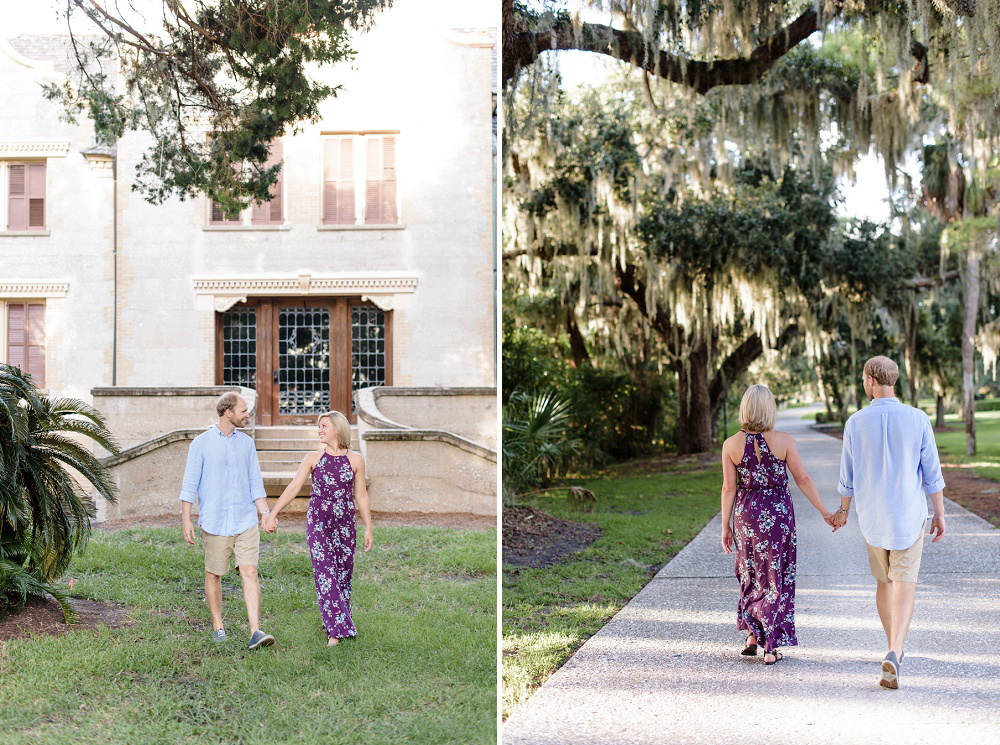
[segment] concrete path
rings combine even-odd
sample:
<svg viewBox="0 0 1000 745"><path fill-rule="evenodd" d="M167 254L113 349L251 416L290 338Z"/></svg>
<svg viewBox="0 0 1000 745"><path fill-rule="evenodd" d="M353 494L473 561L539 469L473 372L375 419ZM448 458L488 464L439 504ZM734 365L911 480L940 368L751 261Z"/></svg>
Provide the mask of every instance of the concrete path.
<svg viewBox="0 0 1000 745"><path fill-rule="evenodd" d="M734 628L738 588L731 557L720 546L721 520L718 515L625 607L506 721L502 734L503 743L675 743L799 745L895 743L899 745L1000 743L1000 530L946 499L947 535L936 545L926 540L914 614L897 691L883 689L877 684L886 642L875 608L875 582L869 574L863 541L853 512L847 527L833 534L798 489L792 488L798 532L797 627L799 646L785 649L783 661L766 668L758 658L739 658L743 635ZM781 413L777 428L793 433L807 468L829 509L838 507L839 440L808 429L800 408Z"/></svg>

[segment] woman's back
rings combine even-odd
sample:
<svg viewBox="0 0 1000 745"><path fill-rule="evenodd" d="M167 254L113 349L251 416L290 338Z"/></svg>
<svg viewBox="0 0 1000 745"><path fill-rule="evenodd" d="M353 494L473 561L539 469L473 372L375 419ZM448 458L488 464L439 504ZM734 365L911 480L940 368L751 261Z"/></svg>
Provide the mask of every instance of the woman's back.
<svg viewBox="0 0 1000 745"><path fill-rule="evenodd" d="M739 486L741 490L758 490L778 488L787 488L788 476L784 457L787 453L789 436L785 433L774 430L764 432L750 433L742 430L733 437L734 444L738 445L740 437L744 438L742 456L736 464ZM731 456L734 448L730 448Z"/></svg>

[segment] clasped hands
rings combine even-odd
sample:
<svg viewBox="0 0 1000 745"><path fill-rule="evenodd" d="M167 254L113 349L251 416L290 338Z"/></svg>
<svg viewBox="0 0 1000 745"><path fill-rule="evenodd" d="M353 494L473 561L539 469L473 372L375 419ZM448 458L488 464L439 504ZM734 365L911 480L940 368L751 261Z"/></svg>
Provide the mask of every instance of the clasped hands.
<svg viewBox="0 0 1000 745"><path fill-rule="evenodd" d="M825 522L833 528L833 532L835 532L846 524L849 512L846 510L841 509L833 513L824 513L823 516Z"/></svg>
<svg viewBox="0 0 1000 745"><path fill-rule="evenodd" d="M261 514L261 529L268 533L275 533L277 530L277 518L273 512L266 514Z"/></svg>

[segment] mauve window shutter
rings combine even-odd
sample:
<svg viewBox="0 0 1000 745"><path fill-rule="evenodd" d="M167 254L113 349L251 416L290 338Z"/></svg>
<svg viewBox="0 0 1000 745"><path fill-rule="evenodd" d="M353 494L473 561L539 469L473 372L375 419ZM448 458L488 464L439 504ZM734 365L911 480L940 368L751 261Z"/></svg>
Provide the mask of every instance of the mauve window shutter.
<svg viewBox="0 0 1000 745"><path fill-rule="evenodd" d="M283 143L280 141L275 141L272 145L271 156L275 164L282 164L282 167L278 174L276 183L272 192L274 195L270 203L270 219L272 223L283 223L283 183L285 171L285 167L283 163Z"/></svg>
<svg viewBox="0 0 1000 745"><path fill-rule="evenodd" d="M18 231L27 229L27 181L26 166L22 164L11 164L8 168L9 175L8 196L8 230Z"/></svg>
<svg viewBox="0 0 1000 745"><path fill-rule="evenodd" d="M25 362L26 356L25 331L26 321L26 303L8 303L7 308L8 323L7 334L7 362L12 366L16 366L26 371L26 366Z"/></svg>
<svg viewBox="0 0 1000 745"><path fill-rule="evenodd" d="M277 181L270 191L271 199L261 204L253 203L251 214L251 224L280 224L282 220L282 190L283 170L279 172ZM281 162L283 156L282 141L275 141L271 143L269 156L264 165L267 169Z"/></svg>
<svg viewBox="0 0 1000 745"><path fill-rule="evenodd" d="M377 224L382 223L382 196L381 137L368 137L367 143L366 187L365 194L365 223L370 224Z"/></svg>
<svg viewBox="0 0 1000 745"><path fill-rule="evenodd" d="M397 206L396 171L395 162L395 137L383 137L382 190L382 223L393 224L398 223Z"/></svg>
<svg viewBox="0 0 1000 745"><path fill-rule="evenodd" d="M340 143L338 139L324 139L323 144L323 203L322 224L338 224L338 183Z"/></svg>
<svg viewBox="0 0 1000 745"><path fill-rule="evenodd" d="M340 153L339 162L339 176L337 186L337 192L338 210L341 224L355 224L355 198L354 175L354 139L350 137L340 138L339 149Z"/></svg>
<svg viewBox="0 0 1000 745"><path fill-rule="evenodd" d="M44 321L45 307L43 303L29 303L27 307L27 318L25 338L25 345L27 349L27 372L32 375L35 385L40 388L45 388L45 325Z"/></svg>
<svg viewBox="0 0 1000 745"><path fill-rule="evenodd" d="M32 230L41 230L45 228L45 192L46 180L44 163L33 163L27 165L27 182L28 212L27 229Z"/></svg>

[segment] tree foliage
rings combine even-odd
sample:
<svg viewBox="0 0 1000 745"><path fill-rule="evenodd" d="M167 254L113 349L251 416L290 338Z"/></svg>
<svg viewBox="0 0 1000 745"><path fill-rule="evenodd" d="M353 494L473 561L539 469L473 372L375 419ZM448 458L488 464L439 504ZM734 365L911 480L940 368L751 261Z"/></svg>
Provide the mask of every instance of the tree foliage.
<svg viewBox="0 0 1000 745"><path fill-rule="evenodd" d="M280 165L266 166L271 141L318 117L320 103L340 90L312 68L354 58L348 29L370 30L378 13L391 5L392 0L340 0L322 3L309 0L169 0L147 7L150 13L162 13L162 19L130 11L128 6L106 0L66 0L66 13L79 66L75 75L63 85L48 85L47 96L64 103L67 117L90 116L99 139L112 145L129 130L143 130L154 140L137 165L135 188L154 204L174 195L187 199L203 192L233 214L253 201L268 201ZM100 32L98 42L90 39L95 30Z"/></svg>

